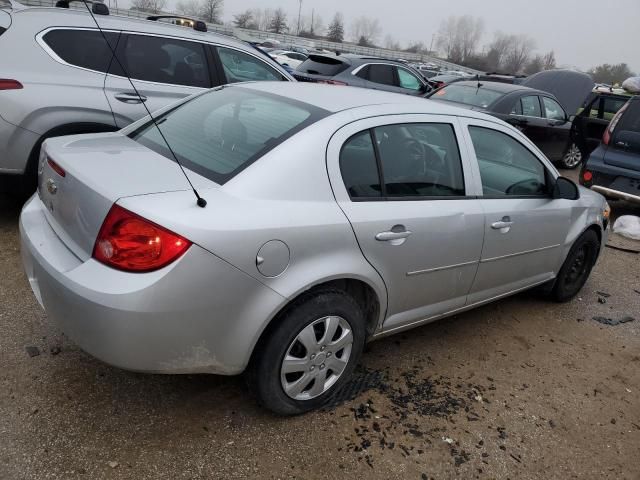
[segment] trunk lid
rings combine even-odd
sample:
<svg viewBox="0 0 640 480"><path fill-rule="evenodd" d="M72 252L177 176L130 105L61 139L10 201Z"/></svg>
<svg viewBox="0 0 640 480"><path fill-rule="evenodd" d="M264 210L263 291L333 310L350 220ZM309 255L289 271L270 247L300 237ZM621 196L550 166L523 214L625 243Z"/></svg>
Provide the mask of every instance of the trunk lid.
<svg viewBox="0 0 640 480"><path fill-rule="evenodd" d="M39 165L38 194L45 207L45 214L52 228L72 252L83 261L91 257L95 240L105 217L113 204L120 198L154 193L185 190L190 189L187 181L176 163L150 150L127 137L118 133L109 134L79 135L49 139L43 145ZM190 178L198 188L210 188L216 184L189 171Z"/></svg>

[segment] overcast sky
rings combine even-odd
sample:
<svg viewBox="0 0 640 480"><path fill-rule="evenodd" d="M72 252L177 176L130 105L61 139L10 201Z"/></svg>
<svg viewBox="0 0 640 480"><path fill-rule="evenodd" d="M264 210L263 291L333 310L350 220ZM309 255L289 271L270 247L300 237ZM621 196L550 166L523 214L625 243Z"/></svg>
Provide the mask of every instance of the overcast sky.
<svg viewBox="0 0 640 480"><path fill-rule="evenodd" d="M470 15L482 17L485 23L485 35L479 49L492 38L494 31L500 30L506 33L523 33L535 38L539 52L555 50L558 65L570 65L585 69L601 63L628 63L635 72L640 72L640 0L409 0L303 0L303 15L310 15L312 7L321 16L326 27L337 10L343 14L348 38L351 21L359 16L365 15L379 19L382 29L377 42L381 44L388 33L404 44L413 41L423 41L428 47L433 34L437 32L441 21L451 15ZM233 15L250 8L283 8L290 18L297 18L299 0L225 0L224 11L224 22L233 20ZM178 0L168 0L173 7Z"/></svg>

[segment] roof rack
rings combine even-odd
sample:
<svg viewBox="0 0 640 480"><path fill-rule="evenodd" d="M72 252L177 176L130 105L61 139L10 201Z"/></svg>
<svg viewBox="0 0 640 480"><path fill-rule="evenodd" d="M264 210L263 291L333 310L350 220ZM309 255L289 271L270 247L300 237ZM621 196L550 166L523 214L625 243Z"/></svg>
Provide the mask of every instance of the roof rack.
<svg viewBox="0 0 640 480"><path fill-rule="evenodd" d="M187 17L170 15L157 15L153 16L149 16L145 19L152 21L156 21L164 19L174 19L181 22L176 25L191 26L195 31L206 32L208 30L205 22L199 20L195 20Z"/></svg>
<svg viewBox="0 0 640 480"><path fill-rule="evenodd" d="M105 4L101 2L88 0L88 3L91 3L92 6L91 9L94 14L101 15L110 15L109 8ZM83 0L58 0L55 5L55 7L60 8L69 8L70 3L74 1L79 1L84 3Z"/></svg>

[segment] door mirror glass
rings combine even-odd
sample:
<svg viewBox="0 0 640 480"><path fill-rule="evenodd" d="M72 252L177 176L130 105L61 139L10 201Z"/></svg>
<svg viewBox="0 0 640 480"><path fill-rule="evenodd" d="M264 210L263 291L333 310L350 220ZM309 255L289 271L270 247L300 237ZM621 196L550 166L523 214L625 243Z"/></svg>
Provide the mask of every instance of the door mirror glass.
<svg viewBox="0 0 640 480"><path fill-rule="evenodd" d="M553 198L558 199L575 200L579 199L579 192L578 188L574 182L564 177L558 177L555 183L553 193Z"/></svg>

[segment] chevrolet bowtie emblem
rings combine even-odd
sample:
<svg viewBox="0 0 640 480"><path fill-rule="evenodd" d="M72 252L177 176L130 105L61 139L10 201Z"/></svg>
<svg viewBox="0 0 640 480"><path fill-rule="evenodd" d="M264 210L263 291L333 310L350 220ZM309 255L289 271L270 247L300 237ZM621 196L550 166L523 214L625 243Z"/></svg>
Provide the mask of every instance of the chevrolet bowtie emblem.
<svg viewBox="0 0 640 480"><path fill-rule="evenodd" d="M46 183L46 187L48 191L51 195L55 195L57 192L58 188L53 179L48 179Z"/></svg>

